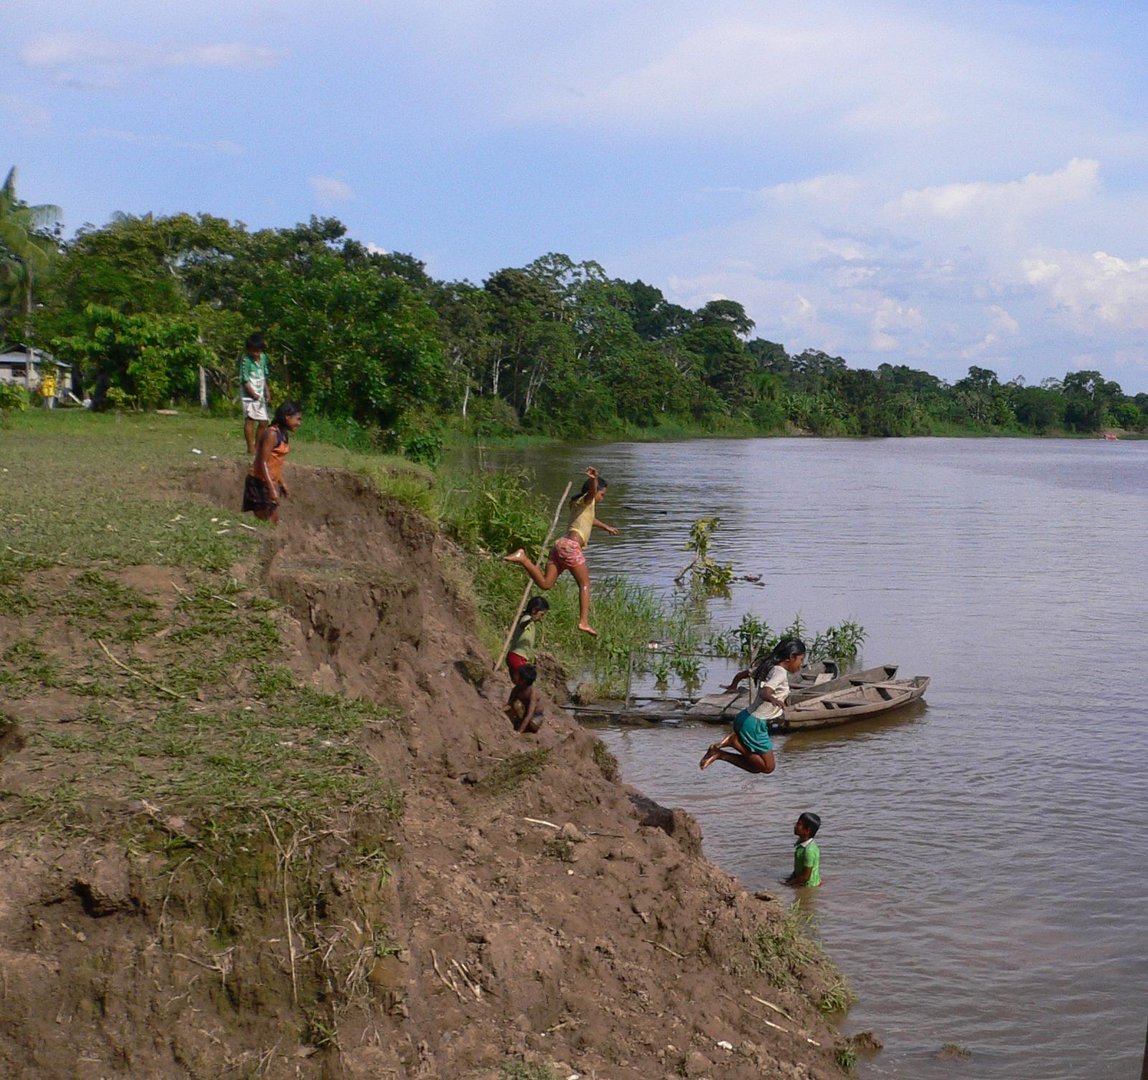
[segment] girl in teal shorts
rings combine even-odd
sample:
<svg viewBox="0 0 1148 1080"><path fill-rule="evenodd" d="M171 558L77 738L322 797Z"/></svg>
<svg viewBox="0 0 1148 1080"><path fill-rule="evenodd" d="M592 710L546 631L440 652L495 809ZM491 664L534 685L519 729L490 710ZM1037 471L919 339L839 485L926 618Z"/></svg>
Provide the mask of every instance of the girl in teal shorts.
<svg viewBox="0 0 1148 1080"><path fill-rule="evenodd" d="M751 675L753 691L748 708L741 711L733 720L733 730L725 738L709 747L699 763L703 771L716 761L723 761L751 773L772 773L776 766L769 729L769 722L780 717L789 692L788 675L799 671L805 661L806 647L800 639L790 638L781 641Z"/></svg>

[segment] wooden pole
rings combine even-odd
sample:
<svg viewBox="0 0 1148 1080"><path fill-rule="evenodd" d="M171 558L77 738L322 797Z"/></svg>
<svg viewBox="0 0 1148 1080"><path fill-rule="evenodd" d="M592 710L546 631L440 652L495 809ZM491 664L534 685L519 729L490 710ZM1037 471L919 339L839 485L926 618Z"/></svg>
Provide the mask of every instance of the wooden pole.
<svg viewBox="0 0 1148 1080"><path fill-rule="evenodd" d="M494 670L499 670L508 652L513 635L528 600L533 582L532 578L527 583L498 658L494 666ZM544 541L537 561L540 565L546 554L551 537L556 527L572 485L572 481L567 484L562 497L559 502Z"/></svg>
<svg viewBox="0 0 1148 1080"><path fill-rule="evenodd" d="M1141 1080L1148 1080L1148 1034L1146 1034L1146 1038L1145 1053L1142 1066Z"/></svg>

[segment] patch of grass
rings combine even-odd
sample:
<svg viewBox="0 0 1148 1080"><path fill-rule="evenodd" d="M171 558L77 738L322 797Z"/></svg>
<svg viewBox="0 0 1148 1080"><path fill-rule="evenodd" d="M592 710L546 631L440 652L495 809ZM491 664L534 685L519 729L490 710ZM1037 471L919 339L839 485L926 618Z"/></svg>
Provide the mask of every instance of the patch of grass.
<svg viewBox="0 0 1148 1080"><path fill-rule="evenodd" d="M553 837L545 842L543 849L543 855L564 862L573 862L575 845L573 841L563 837Z"/></svg>
<svg viewBox="0 0 1148 1080"><path fill-rule="evenodd" d="M612 782L617 782L621 775L619 762L601 739L595 739L592 750L593 758L604 778Z"/></svg>
<svg viewBox="0 0 1148 1080"><path fill-rule="evenodd" d="M549 752L543 748L515 754L499 763L478 783L479 789L489 795L498 796L508 793L543 771L548 760Z"/></svg>
<svg viewBox="0 0 1148 1080"><path fill-rule="evenodd" d="M834 1058L839 1068L846 1073L852 1073L856 1066L858 1054L851 1042L847 1040L836 1045L834 1049Z"/></svg>
<svg viewBox="0 0 1148 1080"><path fill-rule="evenodd" d="M819 1010L824 1013L837 1013L847 1011L856 1000L856 996L849 987L844 978L838 978L822 993L818 1003Z"/></svg>
<svg viewBox="0 0 1148 1080"><path fill-rule="evenodd" d="M22 617L34 610L35 602L31 593L21 588L22 576L18 569L10 565L0 566L0 615Z"/></svg>
<svg viewBox="0 0 1148 1080"><path fill-rule="evenodd" d="M35 640L25 638L14 641L0 656L0 687L4 688L5 693L14 697L23 697L41 688L53 688L60 685L60 670L58 662L41 648Z"/></svg>
<svg viewBox="0 0 1148 1080"><path fill-rule="evenodd" d="M381 494L389 496L433 520L438 518L438 506L434 477L429 469L401 458L390 458L359 463L355 470L374 485Z"/></svg>
<svg viewBox="0 0 1148 1080"><path fill-rule="evenodd" d="M553 1069L546 1065L540 1064L530 1064L522 1061L515 1060L505 1062L500 1069L501 1080L561 1080Z"/></svg>
<svg viewBox="0 0 1148 1080"><path fill-rule="evenodd" d="M784 913L780 927L776 932L763 931L758 934L753 944L751 956L754 969L763 974L778 988L792 988L798 986L801 969L825 957L821 948L808 932L810 920L801 910L799 904L795 902Z"/></svg>

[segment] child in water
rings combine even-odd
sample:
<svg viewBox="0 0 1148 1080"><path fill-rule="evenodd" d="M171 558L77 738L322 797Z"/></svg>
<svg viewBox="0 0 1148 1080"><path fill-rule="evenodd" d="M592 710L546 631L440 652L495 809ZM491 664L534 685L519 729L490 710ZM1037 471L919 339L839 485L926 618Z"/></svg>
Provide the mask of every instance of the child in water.
<svg viewBox="0 0 1148 1080"><path fill-rule="evenodd" d="M766 659L751 675L751 692L749 706L734 717L732 732L719 742L710 746L700 761L700 768L704 770L720 759L750 773L772 773L776 765L768 723L780 717L789 694L788 674L797 672L805 662L806 647L800 639L788 638L779 642Z"/></svg>
<svg viewBox="0 0 1148 1080"><path fill-rule="evenodd" d="M545 598L536 596L530 599L516 626L507 655L506 660L512 682L518 686L518 673L524 666L533 662L536 643L537 625L545 616L550 607L549 603Z"/></svg>
<svg viewBox="0 0 1148 1080"><path fill-rule="evenodd" d="M821 885L819 848L814 840L822 822L816 813L806 812L799 816L793 830L798 839L795 843L793 873L783 880L783 884L795 887L816 887Z"/></svg>
<svg viewBox="0 0 1148 1080"><path fill-rule="evenodd" d="M302 424L302 409L297 403L286 401L280 405L271 424L260 433L257 441L254 461L245 483L242 510L253 512L256 517L277 524L280 498L288 495L288 488L282 477L283 461L289 450L289 436Z"/></svg>
<svg viewBox="0 0 1148 1080"><path fill-rule="evenodd" d="M527 664L518 669L517 680L509 698L505 711L519 733L533 733L538 731L544 718L539 695L535 686L537 671L533 665Z"/></svg>
<svg viewBox="0 0 1148 1080"><path fill-rule="evenodd" d="M529 559L524 550L520 548L504 557L505 561L521 565L541 590L548 591L563 571L569 571L578 585L580 609L579 630L595 637L598 633L589 625L590 582L583 550L589 543L592 528L597 527L612 535L618 535L618 530L598 520L595 515L596 506L604 498L608 484L592 466L586 469L587 480L583 484L580 494L572 499L572 511L566 535L555 542L551 550L545 572Z"/></svg>

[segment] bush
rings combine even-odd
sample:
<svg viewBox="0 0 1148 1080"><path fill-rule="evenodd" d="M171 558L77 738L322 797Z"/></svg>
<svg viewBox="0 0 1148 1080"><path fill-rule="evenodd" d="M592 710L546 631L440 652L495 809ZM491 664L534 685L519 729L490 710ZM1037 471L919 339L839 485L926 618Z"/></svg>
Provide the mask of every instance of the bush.
<svg viewBox="0 0 1148 1080"><path fill-rule="evenodd" d="M511 472L468 474L460 478L465 486L452 488L445 497L444 516L454 537L468 547L506 554L520 547L527 547L535 558L547 531L548 517L540 498L529 490L523 474Z"/></svg>
<svg viewBox="0 0 1148 1080"><path fill-rule="evenodd" d="M497 396L481 396L472 400L468 410L467 421L474 434L480 436L505 436L517 433L521 426L519 417L515 409L505 400Z"/></svg>
<svg viewBox="0 0 1148 1080"><path fill-rule="evenodd" d="M29 407L29 395L25 388L15 384L5 383L0 383L0 410L8 410L23 411Z"/></svg>
<svg viewBox="0 0 1148 1080"><path fill-rule="evenodd" d="M402 440L402 452L409 460L431 467L438 465L442 460L443 452L443 440L441 426L435 424L405 434Z"/></svg>

